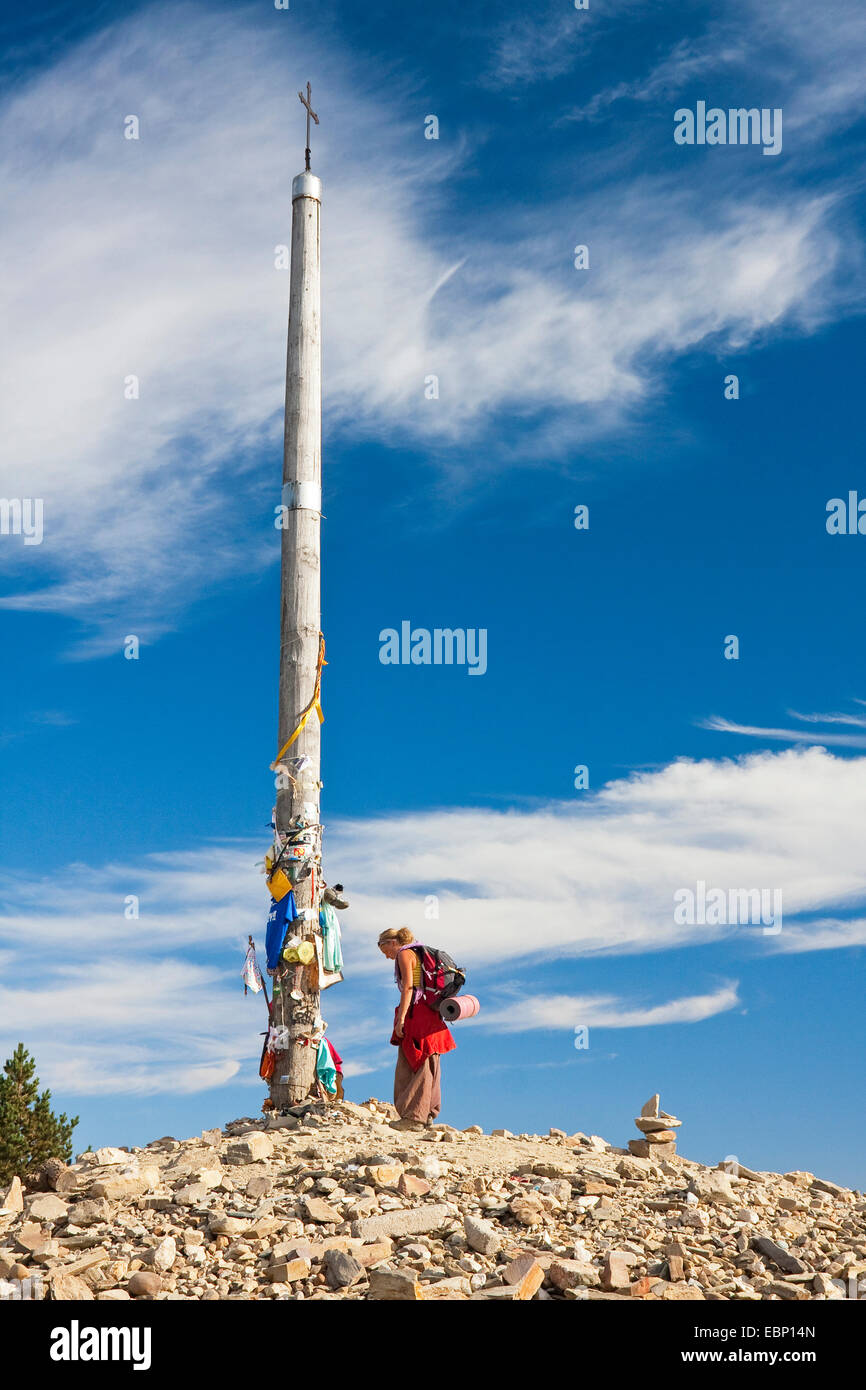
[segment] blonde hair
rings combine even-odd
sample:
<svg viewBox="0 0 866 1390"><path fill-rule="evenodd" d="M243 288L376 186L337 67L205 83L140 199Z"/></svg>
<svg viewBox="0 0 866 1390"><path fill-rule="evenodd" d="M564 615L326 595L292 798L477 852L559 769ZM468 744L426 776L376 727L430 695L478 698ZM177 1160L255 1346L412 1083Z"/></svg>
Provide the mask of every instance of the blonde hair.
<svg viewBox="0 0 866 1390"><path fill-rule="evenodd" d="M382 932L378 939L378 944L381 945L388 942L396 942L402 945L409 945L415 941L414 935L408 927L404 926L396 929L388 929Z"/></svg>

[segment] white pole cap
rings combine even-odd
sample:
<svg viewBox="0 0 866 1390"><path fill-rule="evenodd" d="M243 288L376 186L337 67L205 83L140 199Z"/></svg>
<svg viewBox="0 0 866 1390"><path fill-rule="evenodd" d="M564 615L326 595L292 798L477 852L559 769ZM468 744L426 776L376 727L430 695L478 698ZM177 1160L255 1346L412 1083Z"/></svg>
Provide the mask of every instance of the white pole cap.
<svg viewBox="0 0 866 1390"><path fill-rule="evenodd" d="M302 197L310 197L321 201L321 180L309 171L305 171L294 177L292 187L292 200Z"/></svg>

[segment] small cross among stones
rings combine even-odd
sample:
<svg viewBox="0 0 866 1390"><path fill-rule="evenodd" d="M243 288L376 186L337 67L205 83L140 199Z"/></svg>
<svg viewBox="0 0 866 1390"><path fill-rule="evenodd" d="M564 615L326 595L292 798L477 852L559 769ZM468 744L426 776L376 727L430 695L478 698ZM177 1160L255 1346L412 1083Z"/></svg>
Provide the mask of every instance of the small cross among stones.
<svg viewBox="0 0 866 1390"><path fill-rule="evenodd" d="M306 148L305 150L306 170L310 171L310 161L311 157L310 140L310 123L311 117L317 126L319 123L318 115L313 111L311 103L311 85L309 81L307 82L306 97L302 91L298 93L299 99L306 110L307 115L306 124Z"/></svg>

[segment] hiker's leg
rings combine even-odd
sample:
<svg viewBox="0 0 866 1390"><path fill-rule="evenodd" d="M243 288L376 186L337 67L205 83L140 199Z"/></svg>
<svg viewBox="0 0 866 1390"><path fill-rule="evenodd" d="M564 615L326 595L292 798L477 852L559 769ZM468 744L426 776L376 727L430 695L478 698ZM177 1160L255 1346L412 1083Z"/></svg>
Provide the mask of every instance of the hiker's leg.
<svg viewBox="0 0 866 1390"><path fill-rule="evenodd" d="M438 1054L428 1058L427 1065L430 1069L431 1074L427 1107L427 1117L434 1119L438 1117L441 1107L441 1058Z"/></svg>
<svg viewBox="0 0 866 1390"><path fill-rule="evenodd" d="M427 1111L429 1076L426 1063L414 1073L400 1048L399 1048L394 1081L394 1104L401 1118L421 1123L426 1119Z"/></svg>
<svg viewBox="0 0 866 1390"><path fill-rule="evenodd" d="M415 1076L405 1058L402 1048L398 1048L394 1079L394 1104L399 1117L405 1118L410 1110L413 1098L412 1093L415 1080Z"/></svg>

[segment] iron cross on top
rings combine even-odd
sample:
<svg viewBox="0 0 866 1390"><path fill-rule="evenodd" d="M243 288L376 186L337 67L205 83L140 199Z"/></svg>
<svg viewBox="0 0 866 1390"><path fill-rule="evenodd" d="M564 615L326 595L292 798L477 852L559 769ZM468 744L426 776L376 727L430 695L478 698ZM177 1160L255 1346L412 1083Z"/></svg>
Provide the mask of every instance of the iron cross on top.
<svg viewBox="0 0 866 1390"><path fill-rule="evenodd" d="M311 83L307 82L306 97L302 91L298 93L299 99L306 110L307 115L306 124L306 148L305 152L306 170L310 171L310 160L311 156L310 141L310 122L311 118L318 126L319 120L317 115L313 110L311 104Z"/></svg>

